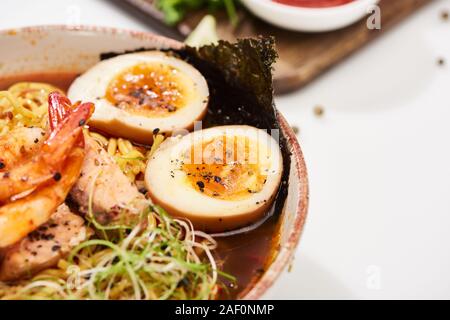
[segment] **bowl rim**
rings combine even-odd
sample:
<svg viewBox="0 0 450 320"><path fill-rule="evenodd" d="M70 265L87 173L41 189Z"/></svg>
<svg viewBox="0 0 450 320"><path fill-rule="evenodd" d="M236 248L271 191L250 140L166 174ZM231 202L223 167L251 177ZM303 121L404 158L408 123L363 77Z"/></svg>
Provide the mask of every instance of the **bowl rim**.
<svg viewBox="0 0 450 320"><path fill-rule="evenodd" d="M279 120L281 128L287 135L287 142L291 149L292 154L296 161L295 170L299 180L297 188L297 192L299 196L296 206L296 212L294 221L292 223L292 228L288 236L286 243L278 252L275 258L258 282L242 298L245 300L252 300L260 298L271 287L281 274L288 264L292 262L295 252L300 240L301 235L302 235L308 212L309 200L309 186L307 169L303 153L297 138L294 132L282 114L277 111L277 116Z"/></svg>
<svg viewBox="0 0 450 320"><path fill-rule="evenodd" d="M282 114L277 109L277 115L281 128L287 136L287 142L293 157L296 159L295 172L298 175L299 183L296 191L299 195L296 205L295 217L291 225L291 231L288 233L286 243L280 248L272 262L264 274L249 291L244 294L240 299L251 300L260 298L272 285L292 259L301 236L307 216L309 200L309 189L307 169L302 150L294 132ZM59 31L76 32L90 32L100 34L105 34L127 36L144 40L148 39L159 43L164 46L177 49L184 47L184 44L176 40L144 31L139 31L121 28L89 25L70 25L57 24L53 25L41 25L4 29L0 30L0 36L9 36L32 33Z"/></svg>
<svg viewBox="0 0 450 320"><path fill-rule="evenodd" d="M357 0L344 4L335 6L327 7L308 7L294 6L281 3L275 2L271 0L242 0L246 3L251 3L255 6L261 6L266 8L264 9L277 10L281 13L286 14L306 14L321 17L325 15L344 14L350 10L354 10L365 9L370 5L374 5L380 0Z"/></svg>

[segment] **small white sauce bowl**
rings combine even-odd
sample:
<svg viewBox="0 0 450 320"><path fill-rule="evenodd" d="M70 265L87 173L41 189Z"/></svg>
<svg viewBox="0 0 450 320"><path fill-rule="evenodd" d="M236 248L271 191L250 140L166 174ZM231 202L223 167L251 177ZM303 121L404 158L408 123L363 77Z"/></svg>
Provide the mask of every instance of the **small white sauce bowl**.
<svg viewBox="0 0 450 320"><path fill-rule="evenodd" d="M311 32L321 32L330 31L346 27L365 17L380 0L356 0L344 5L321 8L312 8L300 7L282 4L269 0L240 0L248 9L248 10L258 17L274 25L282 28L296 31Z"/></svg>

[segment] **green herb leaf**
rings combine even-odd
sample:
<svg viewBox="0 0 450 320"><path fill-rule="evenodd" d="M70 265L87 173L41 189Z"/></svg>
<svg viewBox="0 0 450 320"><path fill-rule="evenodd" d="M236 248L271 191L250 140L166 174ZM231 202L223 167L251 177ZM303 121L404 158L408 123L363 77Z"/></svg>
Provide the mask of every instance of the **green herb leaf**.
<svg viewBox="0 0 450 320"><path fill-rule="evenodd" d="M164 16L165 22L170 25L175 25L183 19L187 12L202 8L207 8L210 10L215 10L225 8L228 14L231 23L234 27L238 21L234 0L156 0L156 7L163 12Z"/></svg>

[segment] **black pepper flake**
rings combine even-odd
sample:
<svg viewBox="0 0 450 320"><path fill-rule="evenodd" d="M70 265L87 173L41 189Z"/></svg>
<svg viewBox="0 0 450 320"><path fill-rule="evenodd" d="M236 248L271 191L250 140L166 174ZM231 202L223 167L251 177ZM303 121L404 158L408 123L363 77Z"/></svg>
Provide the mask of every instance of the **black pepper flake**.
<svg viewBox="0 0 450 320"><path fill-rule="evenodd" d="M180 285L184 286L185 287L189 287L190 283L189 279L185 277L186 278L184 278L180 281Z"/></svg>
<svg viewBox="0 0 450 320"><path fill-rule="evenodd" d="M6 166L5 165L1 160L0 162L0 169L2 169Z"/></svg>
<svg viewBox="0 0 450 320"><path fill-rule="evenodd" d="M53 245L55 246L51 246L53 247L51 248L53 252L57 251L61 249L61 246L59 245Z"/></svg>
<svg viewBox="0 0 450 320"><path fill-rule="evenodd" d="M34 143L38 143L39 141L39 139L37 137L34 141Z"/></svg>
<svg viewBox="0 0 450 320"><path fill-rule="evenodd" d="M449 20L449 12L447 10L443 10L441 13L441 16L442 20L447 21Z"/></svg>
<svg viewBox="0 0 450 320"><path fill-rule="evenodd" d="M43 237L44 240L53 240L55 236L52 234L45 234Z"/></svg>
<svg viewBox="0 0 450 320"><path fill-rule="evenodd" d="M84 126L86 124L86 120L85 119L81 119L79 122L79 126Z"/></svg>
<svg viewBox="0 0 450 320"><path fill-rule="evenodd" d="M153 131L153 135L157 135L160 131L160 129L159 128L155 128Z"/></svg>
<svg viewBox="0 0 450 320"><path fill-rule="evenodd" d="M138 191L143 194L146 194L147 191L146 188L142 187L143 188L139 188Z"/></svg>
<svg viewBox="0 0 450 320"><path fill-rule="evenodd" d="M444 66L445 64L445 60L443 58L439 58L437 62L439 66Z"/></svg>
<svg viewBox="0 0 450 320"><path fill-rule="evenodd" d="M61 174L60 172L56 172L53 176L53 178L55 181L59 181L61 178Z"/></svg>
<svg viewBox="0 0 450 320"><path fill-rule="evenodd" d="M216 183L220 183L222 179L218 176L214 176L214 180Z"/></svg>
<svg viewBox="0 0 450 320"><path fill-rule="evenodd" d="M203 182L202 181L198 181L196 182L197 186L201 189L199 190L202 191L202 193L205 186Z"/></svg>

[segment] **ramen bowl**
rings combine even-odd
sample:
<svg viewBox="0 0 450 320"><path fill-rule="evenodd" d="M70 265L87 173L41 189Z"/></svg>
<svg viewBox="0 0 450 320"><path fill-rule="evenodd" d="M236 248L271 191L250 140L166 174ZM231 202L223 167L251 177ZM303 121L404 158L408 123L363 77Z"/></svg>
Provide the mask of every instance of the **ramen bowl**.
<svg viewBox="0 0 450 320"><path fill-rule="evenodd" d="M141 48L174 49L181 49L183 44L173 40L148 33L108 28L81 26L40 26L0 31L0 46L5 49L0 52L0 80L2 88L26 75L28 80L46 81L47 74L59 75L59 82L64 82L65 75L82 73L98 62L102 53L131 51ZM278 242L272 259L268 263L264 273L240 293L239 298L246 299L254 299L261 298L289 263L298 244L306 218L308 203L308 185L306 168L301 149L294 133L282 115L278 115L279 126L285 138L291 159L290 164L290 172L286 186L288 194L278 219L277 236Z"/></svg>

